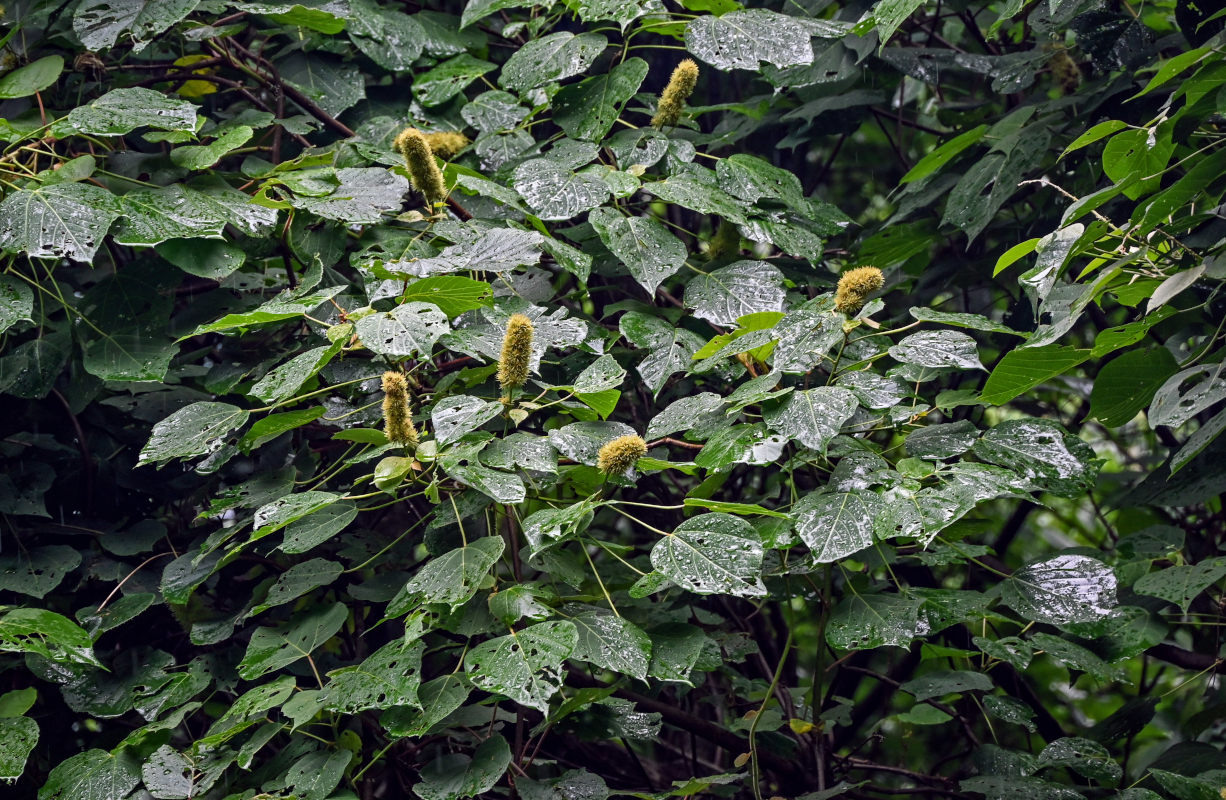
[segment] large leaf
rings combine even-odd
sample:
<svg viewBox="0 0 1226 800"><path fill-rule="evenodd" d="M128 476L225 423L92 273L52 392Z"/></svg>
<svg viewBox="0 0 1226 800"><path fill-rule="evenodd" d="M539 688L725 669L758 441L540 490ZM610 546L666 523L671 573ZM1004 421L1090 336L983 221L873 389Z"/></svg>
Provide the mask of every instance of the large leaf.
<svg viewBox="0 0 1226 800"><path fill-rule="evenodd" d="M336 62L318 53L308 55L298 52L277 63L281 78L287 83L300 91L326 113L335 117L365 98L364 79L356 65Z"/></svg>
<svg viewBox="0 0 1226 800"><path fill-rule="evenodd" d="M420 684L423 647L421 642L392 641L377 650L358 665L334 670L328 673L330 679L321 696L325 708L347 714L355 714L363 710L388 708L394 706L418 706L417 689Z"/></svg>
<svg viewBox="0 0 1226 800"><path fill-rule="evenodd" d="M721 16L705 15L697 17L686 26L685 37L686 47L699 58L722 70L741 69L757 70L763 61L780 68L811 63L814 56L811 44L812 34L798 18L762 9L750 9L730 12Z"/></svg>
<svg viewBox="0 0 1226 800"><path fill-rule="evenodd" d="M839 387L819 387L809 390L792 392L776 407L764 413L763 418L769 428L824 455L828 442L840 431L841 427L855 412L859 405L855 395L847 389Z"/></svg>
<svg viewBox="0 0 1226 800"><path fill-rule="evenodd" d="M67 116L67 124L80 133L100 135L122 135L143 127L169 131L195 132L197 106L185 101L144 87L115 89L88 103L74 108Z"/></svg>
<svg viewBox="0 0 1226 800"><path fill-rule="evenodd" d="M85 183L55 183L11 192L0 204L0 248L10 251L22 251L32 257L66 258L84 262L91 261L104 236L121 212L120 202L105 189Z"/></svg>
<svg viewBox="0 0 1226 800"><path fill-rule="evenodd" d="M54 662L87 666L101 666L92 650L92 639L86 631L66 617L48 610L33 608L21 608L9 611L0 617L0 651L38 654Z"/></svg>
<svg viewBox="0 0 1226 800"><path fill-rule="evenodd" d="M471 758L458 754L441 755L421 769L421 779L412 789L423 800L457 800L474 797L490 791L510 766L512 757L510 747L503 735L495 734L485 739L475 750Z"/></svg>
<svg viewBox="0 0 1226 800"><path fill-rule="evenodd" d="M1201 412L1226 398L1226 365L1220 362L1200 365L1183 370L1170 377L1155 394L1148 413L1150 425L1180 426Z"/></svg>
<svg viewBox="0 0 1226 800"><path fill-rule="evenodd" d="M826 639L834 647L845 650L870 649L885 646L905 647L927 626L920 620L921 598L897 594L880 594L868 595L854 594L842 599L832 612L826 628Z"/></svg>
<svg viewBox="0 0 1226 800"><path fill-rule="evenodd" d="M431 303L419 302L409 302L398 306L388 313L378 312L362 318L356 324L356 335L371 351L379 355L393 357L406 357L411 356L428 357L438 339L449 329L447 316Z"/></svg>
<svg viewBox="0 0 1226 800"><path fill-rule="evenodd" d="M596 230L606 247L625 264L630 273L649 295L654 295L659 284L682 268L687 255L685 246L660 221L650 216L627 216L612 208L597 208L589 216L589 221Z"/></svg>
<svg viewBox="0 0 1226 800"><path fill-rule="evenodd" d="M577 644L570 657L584 661L588 661L599 667L645 680L650 661L652 648L651 639L637 626L620 616L598 609L590 609L569 618L578 632Z"/></svg>
<svg viewBox="0 0 1226 800"><path fill-rule="evenodd" d="M547 713L549 700L561 687L564 663L577 646L578 637L575 625L567 620L540 623L479 644L468 652L463 662L474 685L483 690L503 695L520 704Z"/></svg>
<svg viewBox="0 0 1226 800"><path fill-rule="evenodd" d="M39 728L35 720L28 717L14 717L10 718L0 717L0 780L10 781L20 777L24 770L27 758L37 743L39 736Z"/></svg>
<svg viewBox="0 0 1226 800"><path fill-rule="evenodd" d="M0 99L9 99L25 97L44 90L56 82L63 70L64 60L60 55L50 55L39 59L29 64L9 72L0 79Z"/></svg>
<svg viewBox="0 0 1226 800"><path fill-rule="evenodd" d="M1077 497L1092 488L1097 474L1097 462L1091 449L1078 438L1070 434L1057 422L1044 419L1028 418L1005 421L986 432L974 445L973 451L981 459L1010 469L1027 479L1035 489L1047 491L1062 497Z"/></svg>
<svg viewBox="0 0 1226 800"><path fill-rule="evenodd" d="M39 800L124 800L141 781L140 761L126 749L113 754L100 749L91 749L72 756L58 764L52 771L38 793Z"/></svg>
<svg viewBox="0 0 1226 800"><path fill-rule="evenodd" d="M763 547L752 527L740 518L725 513L707 513L687 520L656 543L651 552L651 562L654 569L678 585L700 594L729 594L752 597L766 594L760 578L763 560Z"/></svg>
<svg viewBox="0 0 1226 800"><path fill-rule="evenodd" d="M671 325L663 319L638 312L630 312L623 315L619 323L620 331L632 345L649 350L647 356L637 365L637 370L652 392L658 394L670 376L689 367L693 356L703 344L702 339L692 332L676 325Z"/></svg>
<svg viewBox="0 0 1226 800"><path fill-rule="evenodd" d="M288 624L288 630L263 627L257 628L251 637L244 655L238 666L238 675L246 680L253 680L272 671L283 668L309 655L337 633L348 617L349 611L343 602L317 607Z"/></svg>
<svg viewBox="0 0 1226 800"><path fill-rule="evenodd" d="M516 50L503 66L499 82L505 89L521 93L547 82L560 80L584 72L608 45L607 39L600 34L586 33L577 35L567 32L558 32L533 40Z"/></svg>
<svg viewBox="0 0 1226 800"><path fill-rule="evenodd" d="M1002 599L1023 617L1038 622L1061 625L1078 622L1094 622L1111 615L1116 602L1117 579L1111 569L1099 560L1083 555L1060 555L1032 563L1018 570L1002 584Z"/></svg>
<svg viewBox="0 0 1226 800"><path fill-rule="evenodd" d="M423 602L448 604L453 609L461 607L471 599L488 575L491 568L502 555L505 545L501 537L493 536L480 539L471 544L451 551L430 561L403 587L389 605L387 612L391 617L405 613Z"/></svg>
<svg viewBox="0 0 1226 800"><path fill-rule="evenodd" d="M527 161L516 168L512 185L542 220L565 220L598 206L610 197L610 190L607 184L596 175L588 172L578 172L550 159L540 158Z"/></svg>
<svg viewBox="0 0 1226 800"><path fill-rule="evenodd" d="M687 306L694 309L694 314L717 325L732 325L738 318L753 313L782 311L785 293L782 284L782 275L777 268L765 262L744 260L698 276L687 285L684 299Z"/></svg>
<svg viewBox="0 0 1226 800"><path fill-rule="evenodd" d="M797 532L811 550L814 561L818 563L830 563L851 555L872 545L874 538L874 520L878 513L880 502L875 494L859 491L806 495L795 507Z"/></svg>
<svg viewBox="0 0 1226 800"><path fill-rule="evenodd" d="M388 213L398 211L409 188L409 182L401 176L381 168L346 168L337 170L336 177L339 182L330 194L321 197L301 196L295 198L294 204L321 217L348 223L377 223Z"/></svg>
<svg viewBox="0 0 1226 800"><path fill-rule="evenodd" d="M640 58L631 58L614 67L609 72L591 77L562 89L554 98L554 122L572 138L589 141L600 141L609 133L627 101L631 99L638 90L648 73L648 64Z"/></svg>
<svg viewBox="0 0 1226 800"><path fill-rule="evenodd" d="M134 42L134 50L139 52L150 40L184 18L196 8L201 0L86 0L76 7L73 19L73 29L88 50L100 50L115 45L120 36L124 34Z"/></svg>
<svg viewBox="0 0 1226 800"><path fill-rule="evenodd" d="M958 368L965 369L983 369L974 340L964 333L953 331L931 331L911 334L889 348L889 355L902 363L935 369Z"/></svg>

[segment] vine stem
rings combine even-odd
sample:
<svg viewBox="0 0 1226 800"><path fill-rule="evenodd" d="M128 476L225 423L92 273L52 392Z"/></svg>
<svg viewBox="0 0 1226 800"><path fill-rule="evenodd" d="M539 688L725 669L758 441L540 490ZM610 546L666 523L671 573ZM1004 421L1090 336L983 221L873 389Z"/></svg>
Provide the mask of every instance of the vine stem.
<svg viewBox="0 0 1226 800"><path fill-rule="evenodd" d="M751 778L755 800L763 800L760 786L761 774L756 741L756 731L766 707L774 695L777 688L793 642L793 630L789 627L787 636L784 644L770 685L767 689L763 700L750 724L749 737L751 772Z"/></svg>

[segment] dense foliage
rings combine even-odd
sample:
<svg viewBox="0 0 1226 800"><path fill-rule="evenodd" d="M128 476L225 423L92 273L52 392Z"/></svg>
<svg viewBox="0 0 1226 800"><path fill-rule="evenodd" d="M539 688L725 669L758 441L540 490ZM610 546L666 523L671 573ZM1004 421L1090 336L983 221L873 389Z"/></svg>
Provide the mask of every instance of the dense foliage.
<svg viewBox="0 0 1226 800"><path fill-rule="evenodd" d="M526 800L691 797L1219 798L1224 796L1226 485L1225 248L1226 18L1203 0L900 0L740 4L735 0L481 0L432 6L371 0L24 0L4 7L0 177L0 393L0 771L6 796L44 800L522 797Z"/></svg>

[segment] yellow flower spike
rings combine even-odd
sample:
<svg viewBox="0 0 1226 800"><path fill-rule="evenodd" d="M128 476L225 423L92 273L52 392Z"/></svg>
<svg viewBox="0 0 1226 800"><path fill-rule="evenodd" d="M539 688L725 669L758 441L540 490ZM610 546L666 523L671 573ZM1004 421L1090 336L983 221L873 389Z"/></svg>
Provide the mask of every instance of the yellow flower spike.
<svg viewBox="0 0 1226 800"><path fill-rule="evenodd" d="M411 418L411 411L406 377L401 373L387 370L382 377L382 388L384 393L383 410L386 437L390 443L415 449L419 442L419 437Z"/></svg>
<svg viewBox="0 0 1226 800"><path fill-rule="evenodd" d="M450 160L469 144L470 140L462 133L454 131L438 131L424 134L423 136L434 155L446 161Z"/></svg>
<svg viewBox="0 0 1226 800"><path fill-rule="evenodd" d="M506 390L522 386L528 378L531 358L534 329L531 319L519 313L512 315L508 321L502 345L497 375L501 387Z"/></svg>
<svg viewBox="0 0 1226 800"><path fill-rule="evenodd" d="M621 474L635 465L639 459L646 455L647 445L643 438L637 435L625 435L612 440L601 447L598 453L597 468L609 475Z"/></svg>
<svg viewBox="0 0 1226 800"><path fill-rule="evenodd" d="M699 72L697 64L691 59L685 59L675 68L666 87L660 96L656 115L652 118L652 125L658 129L675 126L679 120L689 98L695 88Z"/></svg>
<svg viewBox="0 0 1226 800"><path fill-rule="evenodd" d="M884 277L882 271L875 267L867 266L853 269L843 273L838 281L835 299L835 310L850 316L858 313L871 293L880 289L884 284Z"/></svg>
<svg viewBox="0 0 1226 800"><path fill-rule="evenodd" d="M427 201L431 206L443 203L446 199L447 192L444 177L435 160L434 154L427 140L420 130L410 127L401 132L394 140L394 145L403 157L413 186L424 195Z"/></svg>

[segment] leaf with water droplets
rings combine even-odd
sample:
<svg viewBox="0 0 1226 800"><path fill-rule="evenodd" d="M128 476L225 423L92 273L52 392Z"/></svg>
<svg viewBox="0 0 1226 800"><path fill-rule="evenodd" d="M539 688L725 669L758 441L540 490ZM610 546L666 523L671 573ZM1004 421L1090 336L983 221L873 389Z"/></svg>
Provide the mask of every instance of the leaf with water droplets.
<svg viewBox="0 0 1226 800"><path fill-rule="evenodd" d="M1167 567L1143 576L1134 584L1133 589L1136 593L1160 598L1179 606L1185 614L1195 598L1226 575L1226 558L1216 557L1204 560L1194 565L1179 565Z"/></svg>
<svg viewBox="0 0 1226 800"><path fill-rule="evenodd" d="M874 520L879 513L880 501L877 495L869 492L853 491L822 494L808 494L794 506L797 532L811 551L815 563L832 563L871 546L873 542Z"/></svg>
<svg viewBox="0 0 1226 800"><path fill-rule="evenodd" d="M556 81L584 72L608 45L607 39L600 34L587 33L576 35L569 32L556 32L531 41L516 50L503 66L499 82L505 89L521 93L547 82Z"/></svg>
<svg viewBox="0 0 1226 800"><path fill-rule="evenodd" d="M0 275L0 333L4 332L19 321L24 320L30 320L33 309L33 292L27 284L7 275Z"/></svg>
<svg viewBox="0 0 1226 800"><path fill-rule="evenodd" d="M784 301L783 276L777 268L767 262L743 260L698 276L687 285L684 297L686 306L694 309L694 315L718 325L733 325L741 316L761 312L777 312L782 310Z"/></svg>
<svg viewBox="0 0 1226 800"><path fill-rule="evenodd" d="M144 126L160 130L195 132L197 106L179 98L145 88L136 87L115 89L88 103L74 108L66 118L67 124L77 132L95 135L124 135Z"/></svg>
<svg viewBox="0 0 1226 800"><path fill-rule="evenodd" d="M412 88L413 96L424 106L437 106L461 93L469 84L496 67L493 63L476 58L466 53L462 53L452 58L442 62L428 71L414 77Z"/></svg>
<svg viewBox="0 0 1226 800"><path fill-rule="evenodd" d="M721 16L707 15L700 16L689 23L685 31L686 48L699 58L722 70L739 69L758 70L763 60L779 68L812 63L814 56L811 44L812 33L795 17L763 9L734 10Z"/></svg>
<svg viewBox="0 0 1226 800"><path fill-rule="evenodd" d="M124 800L141 781L140 763L129 750L121 750L113 754L97 748L74 755L59 763L52 771L38 793L38 800Z"/></svg>
<svg viewBox="0 0 1226 800"><path fill-rule="evenodd" d="M1119 781L1122 776L1122 769L1102 744L1082 737L1063 737L1049 743L1038 755L1038 763L1041 768L1058 767L1068 767L1087 778L1104 783L1114 783Z"/></svg>
<svg viewBox="0 0 1226 800"><path fill-rule="evenodd" d="M448 318L432 303L408 302L394 308L389 313L377 312L361 318L356 324L356 333L360 341L375 354L397 358L411 356L428 357L439 337L449 330Z"/></svg>
<svg viewBox="0 0 1226 800"><path fill-rule="evenodd" d="M313 348L302 353L272 370L252 386L249 393L267 403L279 403L292 397L306 381L318 373L340 352L345 343L342 339L330 345Z"/></svg>
<svg viewBox="0 0 1226 800"><path fill-rule="evenodd" d="M286 629L263 627L257 628L251 638L243 658L238 666L238 674L245 680L254 680L267 673L285 667L306 656L324 644L340 630L348 616L349 612L345 604L339 602L328 606L317 606L306 614L289 623Z"/></svg>
<svg viewBox="0 0 1226 800"><path fill-rule="evenodd" d="M846 388L824 386L809 390L792 392L780 404L764 413L763 419L769 428L824 455L828 442L839 433L841 427L855 412L858 407L858 402L854 394Z"/></svg>
<svg viewBox="0 0 1226 800"><path fill-rule="evenodd" d="M549 700L562 685L565 661L576 648L578 637L575 625L567 620L539 623L508 635L485 641L469 651L464 660L469 677L477 688L503 695L520 704L547 713Z"/></svg>
<svg viewBox="0 0 1226 800"><path fill-rule="evenodd" d="M421 54L426 38L425 32L414 17L398 9L385 8L369 0L349 0L350 12L346 17L346 32L352 42L382 68L393 71L407 71Z"/></svg>
<svg viewBox="0 0 1226 800"><path fill-rule="evenodd" d="M506 771L511 762L511 750L506 740L501 734L493 734L480 743L471 757L457 753L442 754L419 770L422 779L413 786L413 792L423 800L458 800L475 797L489 792Z"/></svg>
<svg viewBox="0 0 1226 800"><path fill-rule="evenodd" d="M1226 398L1226 365L1220 362L1195 366L1177 373L1169 378L1155 394L1148 411L1149 422L1151 426L1163 425L1175 427L1183 424L1201 412Z"/></svg>
<svg viewBox="0 0 1226 800"><path fill-rule="evenodd" d="M115 242L126 245L151 246L173 239L220 238L229 218L206 195L192 188L178 185L152 189L137 189L120 197L123 218L114 235Z"/></svg>
<svg viewBox="0 0 1226 800"><path fill-rule="evenodd" d="M329 115L336 117L365 98L364 77L356 64L338 62L332 57L316 52L308 54L297 52L277 62L277 69L282 80L300 91Z"/></svg>
<svg viewBox="0 0 1226 800"><path fill-rule="evenodd" d="M554 98L554 121L569 136L575 139L600 142L607 136L625 105L639 89L648 72L648 64L640 58L630 58L605 73L599 74L563 88Z"/></svg>
<svg viewBox="0 0 1226 800"><path fill-rule="evenodd" d="M760 580L763 558L763 546L750 524L737 517L721 513L707 513L688 519L655 544L651 552L651 562L654 569L678 585L699 594L729 594L751 597L764 595L766 591Z"/></svg>
<svg viewBox="0 0 1226 800"><path fill-rule="evenodd" d="M92 639L85 630L64 616L44 609L30 608L20 608L9 611L0 618L0 652L21 653L33 653L42 656L55 663L72 664L94 667L101 667L92 650Z"/></svg>
<svg viewBox="0 0 1226 800"><path fill-rule="evenodd" d="M19 778L24 770L26 760L39 739L39 728L35 720L28 717L21 716L9 718L0 718L0 780L10 781Z"/></svg>
<svg viewBox="0 0 1226 800"><path fill-rule="evenodd" d="M444 675L422 684L417 691L419 709L396 707L391 709L381 717L380 723L392 737L421 736L461 706L470 694L471 688L465 674L456 672Z"/></svg>
<svg viewBox="0 0 1226 800"><path fill-rule="evenodd" d="M563 455L578 463L590 466L596 466L600 448L605 444L621 436L632 435L637 432L627 424L618 422L576 422L548 432L550 443Z"/></svg>
<svg viewBox="0 0 1226 800"><path fill-rule="evenodd" d="M836 606L827 625L826 638L831 645L842 650L869 649L885 646L906 647L916 636L927 632L925 622L921 621L919 612L924 601L921 597L898 594L881 594L869 595L855 594L846 597Z"/></svg>
<svg viewBox="0 0 1226 800"><path fill-rule="evenodd" d="M984 369L979 359L975 342L969 335L960 332L942 330L938 331L927 331L909 335L888 349L890 356L901 363L934 369L960 368L965 369Z"/></svg>
<svg viewBox="0 0 1226 800"><path fill-rule="evenodd" d="M519 165L514 171L512 186L542 220L551 221L565 220L596 207L607 200L611 194L608 184L595 175L587 172L576 172L571 168L547 158L536 158Z"/></svg>
<svg viewBox="0 0 1226 800"><path fill-rule="evenodd" d="M389 604L386 615L393 617L403 614L420 603L445 603L455 610L470 600L504 551L505 543L501 537L493 536L483 538L463 547L455 549L428 562L397 594Z"/></svg>
<svg viewBox="0 0 1226 800"><path fill-rule="evenodd" d="M99 50L112 47L122 33L134 42L133 52L140 52L149 41L173 25L181 21L199 5L200 0L85 0L73 11L73 30L88 50Z"/></svg>
<svg viewBox="0 0 1226 800"><path fill-rule="evenodd" d="M690 366L693 354L703 345L702 339L692 332L658 317L633 311L624 314L619 322L619 330L633 346L650 350L649 354L637 365L637 370L653 393L658 394L671 375Z"/></svg>
<svg viewBox="0 0 1226 800"><path fill-rule="evenodd" d="M431 422L439 445L447 444L476 429L500 414L503 408L501 403L464 395L460 395L441 400L431 411Z"/></svg>
<svg viewBox="0 0 1226 800"><path fill-rule="evenodd" d="M570 617L579 635L571 658L589 662L599 667L645 680L651 655L651 640L640 628L624 618L603 610L592 608Z"/></svg>
<svg viewBox="0 0 1226 800"><path fill-rule="evenodd" d="M395 640L378 649L358 665L337 669L328 673L329 680L321 696L325 708L345 714L354 714L366 710L418 705L417 692L420 683L423 646L420 640L407 643L402 640Z"/></svg>
<svg viewBox="0 0 1226 800"><path fill-rule="evenodd" d="M1006 420L988 431L973 445L972 452L980 459L1009 469L1026 479L1034 489L1048 491L1060 497L1078 497L1093 488L1098 470L1093 450L1080 439L1067 432L1060 424L1052 420L1033 418Z"/></svg>
<svg viewBox="0 0 1226 800"><path fill-rule="evenodd" d="M411 184L404 177L382 168L346 168L335 171L339 184L326 196L295 196L292 201L295 206L327 219L332 219L347 223L379 223L386 214L399 211Z"/></svg>
<svg viewBox="0 0 1226 800"><path fill-rule="evenodd" d="M24 188L10 193L0 205L0 249L24 252L32 257L61 257L83 262L91 261L103 238L121 212L120 201L104 188L84 183L58 183Z"/></svg>
<svg viewBox="0 0 1226 800"><path fill-rule="evenodd" d="M613 208L598 208L591 212L588 219L607 248L625 264L630 273L649 295L653 295L660 283L680 270L686 259L686 247L654 216L627 216Z"/></svg>
<svg viewBox="0 0 1226 800"><path fill-rule="evenodd" d="M1001 585L1001 599L1025 618L1037 622L1059 625L1080 622L1094 622L1111 615L1116 603L1116 578L1111 568L1098 560L1085 555L1067 554L1032 563L1019 569Z"/></svg>
<svg viewBox="0 0 1226 800"><path fill-rule="evenodd" d="M250 412L229 404L206 401L191 404L177 411L154 426L149 440L140 453L139 465L154 463L161 465L175 458L183 459L214 452L224 446L226 436L245 423Z"/></svg>

